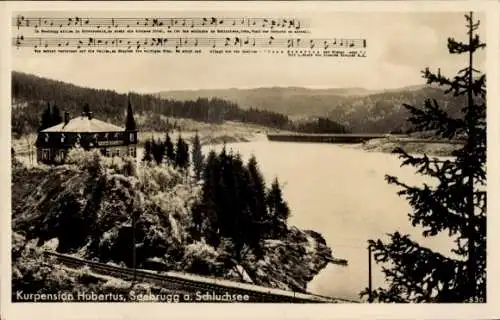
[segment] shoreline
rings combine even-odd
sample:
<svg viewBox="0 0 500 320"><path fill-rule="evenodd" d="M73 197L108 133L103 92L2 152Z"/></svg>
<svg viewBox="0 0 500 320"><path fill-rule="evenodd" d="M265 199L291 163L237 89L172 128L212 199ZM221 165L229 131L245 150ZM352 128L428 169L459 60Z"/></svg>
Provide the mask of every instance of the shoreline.
<svg viewBox="0 0 500 320"><path fill-rule="evenodd" d="M372 139L359 144L353 145L354 148L369 152L373 152L392 153L395 148L400 148L410 154L426 154L430 156L447 157L452 156L452 152L460 148L462 144L456 141L445 141L421 139L414 139L410 138L406 139L399 139L383 138L381 139Z"/></svg>

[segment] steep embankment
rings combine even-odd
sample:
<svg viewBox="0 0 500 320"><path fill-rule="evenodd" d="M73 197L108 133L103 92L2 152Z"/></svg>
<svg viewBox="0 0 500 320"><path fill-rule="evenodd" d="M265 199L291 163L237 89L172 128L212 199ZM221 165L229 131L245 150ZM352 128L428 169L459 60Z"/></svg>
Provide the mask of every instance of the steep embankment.
<svg viewBox="0 0 500 320"><path fill-rule="evenodd" d="M234 264L223 247L215 248L201 242L193 241L190 234L192 223L191 206L200 198L200 186L190 181L184 174L166 165L136 167L132 160L102 158L97 154L81 152L69 160L74 163L58 167L22 168L13 168L12 193L13 209L12 226L16 236L27 241L38 238L38 246L51 239L58 238L57 252L74 253L87 259L131 265L133 232L132 223L134 214L136 218L137 267L142 268L159 268L203 274L241 281L241 277L234 270ZM263 244L264 254L260 259L245 255L240 263L257 284L299 291L305 290L307 283L332 259L332 255L323 238L318 233L290 228L288 235L280 240L268 240ZM22 268L14 268L18 273L15 278L23 280Z"/></svg>

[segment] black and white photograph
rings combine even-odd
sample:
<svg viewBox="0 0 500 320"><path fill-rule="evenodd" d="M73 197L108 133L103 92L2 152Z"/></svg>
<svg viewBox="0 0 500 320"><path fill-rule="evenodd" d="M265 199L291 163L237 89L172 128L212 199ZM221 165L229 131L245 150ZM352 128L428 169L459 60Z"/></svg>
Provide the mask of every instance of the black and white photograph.
<svg viewBox="0 0 500 320"><path fill-rule="evenodd" d="M10 179L8 253L10 270L1 280L8 283L10 295L3 298L14 308L45 303L103 303L117 310L132 303L154 303L167 310L172 303L226 304L349 304L356 308L360 304L468 304L486 308L491 302L490 253L487 249L487 129L488 68L499 55L487 53L492 37L488 27L496 17L482 6L447 6L448 10L418 10L416 5L396 10L348 10L328 10L334 2L303 10L300 4L275 3L272 11L250 6L185 5L183 10L154 9L132 2L112 10L72 4L57 10L39 5L33 9L10 2L9 20L0 22L9 29L8 59L8 94L4 114L10 114Z"/></svg>

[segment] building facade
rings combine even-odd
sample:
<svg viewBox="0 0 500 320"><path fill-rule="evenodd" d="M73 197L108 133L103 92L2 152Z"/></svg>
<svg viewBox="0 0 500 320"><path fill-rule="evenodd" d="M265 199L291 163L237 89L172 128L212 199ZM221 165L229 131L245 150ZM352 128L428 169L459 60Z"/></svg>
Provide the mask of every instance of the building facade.
<svg viewBox="0 0 500 320"><path fill-rule="evenodd" d="M94 118L92 112L83 112L80 116L70 119L69 113L65 111L63 123L39 131L36 143L37 151L37 160L39 163L52 164L63 164L70 148L80 147L86 150L97 149L105 156L130 156L135 158L137 154L137 132L129 103L129 108L127 116L127 126L124 128Z"/></svg>

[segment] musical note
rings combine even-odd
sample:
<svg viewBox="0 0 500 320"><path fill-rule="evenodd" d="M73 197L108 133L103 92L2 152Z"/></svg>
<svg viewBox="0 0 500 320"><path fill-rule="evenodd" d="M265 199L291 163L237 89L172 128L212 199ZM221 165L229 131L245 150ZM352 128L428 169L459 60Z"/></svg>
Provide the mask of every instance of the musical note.
<svg viewBox="0 0 500 320"><path fill-rule="evenodd" d="M229 48L234 47L249 48L275 48L294 49L299 48L314 49L321 43L324 50L332 48L345 49L359 49L366 48L366 39L315 39L296 37L296 38L268 36L270 37L248 37L242 38L238 36L230 37L171 37L167 38L147 37L123 37L121 38L111 37L29 37L18 35L12 38L12 45L18 48L27 47L71 47L79 49L83 47L95 47L99 48L110 47L114 47L119 48L124 47L129 49L133 46L139 49L145 47L174 47L177 49L181 47L190 48L198 47L213 48L220 47Z"/></svg>
<svg viewBox="0 0 500 320"><path fill-rule="evenodd" d="M19 48L19 47L24 39L25 38L21 35L22 36L17 36L16 39L16 47Z"/></svg>
<svg viewBox="0 0 500 320"><path fill-rule="evenodd" d="M157 27L183 27L190 26L191 28L204 27L217 27L226 28L237 25L246 26L250 28L255 27L269 28L273 29L280 28L301 28L301 20L293 18L289 19L261 18L244 18L240 17L228 18L207 17L193 18L169 18L147 17L140 18L126 17L121 18L109 17L81 18L83 17L43 17L27 17L19 15L13 18L13 26L18 28L34 26L35 28L42 27L54 27L65 28L81 27L85 26L100 29L106 28L107 29L121 27L129 28L133 26L144 28ZM30 24L30 21L38 21L38 23Z"/></svg>

